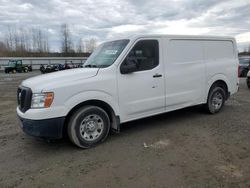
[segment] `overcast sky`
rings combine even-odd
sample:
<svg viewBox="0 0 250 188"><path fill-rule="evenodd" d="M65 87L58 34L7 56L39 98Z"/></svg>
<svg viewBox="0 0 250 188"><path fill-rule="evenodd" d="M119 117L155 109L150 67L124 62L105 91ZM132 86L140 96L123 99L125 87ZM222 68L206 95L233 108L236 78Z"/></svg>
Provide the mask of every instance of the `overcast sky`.
<svg viewBox="0 0 250 188"><path fill-rule="evenodd" d="M190 34L213 35L228 35L236 37L238 45L241 50L250 43L250 0L50 0L46 1L42 0L0 0L0 40L4 38L5 33L8 26L21 27L37 27L48 31L51 49L57 52L60 48L60 25L66 23L70 25L74 40L84 39L95 37L99 41L103 41L117 37L124 37L132 34L145 33L170 34Z"/></svg>

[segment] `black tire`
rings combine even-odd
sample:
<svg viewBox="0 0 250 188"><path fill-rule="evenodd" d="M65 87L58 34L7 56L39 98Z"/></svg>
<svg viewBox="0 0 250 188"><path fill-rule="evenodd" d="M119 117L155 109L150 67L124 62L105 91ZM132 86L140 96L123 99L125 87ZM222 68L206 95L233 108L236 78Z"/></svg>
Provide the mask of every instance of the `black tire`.
<svg viewBox="0 0 250 188"><path fill-rule="evenodd" d="M219 112L220 112L224 105L226 97L225 91L222 87L216 86L214 86L210 89L208 97L207 102L205 105L206 111L211 114L215 114Z"/></svg>
<svg viewBox="0 0 250 188"><path fill-rule="evenodd" d="M28 73L29 72L28 67L25 67L23 70L24 73Z"/></svg>
<svg viewBox="0 0 250 188"><path fill-rule="evenodd" d="M248 72L248 70L246 69L244 69L241 74L241 77L246 77Z"/></svg>
<svg viewBox="0 0 250 188"><path fill-rule="evenodd" d="M247 80L247 84L249 90L250 88L250 84ZM249 79L250 79L250 78L249 77Z"/></svg>
<svg viewBox="0 0 250 188"><path fill-rule="evenodd" d="M97 145L105 140L109 132L110 128L110 120L108 114L102 109L96 106L84 106L73 113L69 121L68 126L68 135L70 139L73 143L79 147L84 148L89 148Z"/></svg>

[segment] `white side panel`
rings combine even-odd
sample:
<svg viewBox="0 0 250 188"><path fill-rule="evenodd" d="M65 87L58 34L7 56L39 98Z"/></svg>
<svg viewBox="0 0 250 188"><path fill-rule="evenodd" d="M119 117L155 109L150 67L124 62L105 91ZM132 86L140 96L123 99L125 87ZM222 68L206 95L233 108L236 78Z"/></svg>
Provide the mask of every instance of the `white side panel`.
<svg viewBox="0 0 250 188"><path fill-rule="evenodd" d="M203 41L205 49L205 59L209 60L220 59L234 59L235 55L234 54L234 49L233 42L231 41L212 41L206 40L208 41Z"/></svg>
<svg viewBox="0 0 250 188"><path fill-rule="evenodd" d="M229 41L217 41L213 40L215 41L205 41L203 42L204 50L204 54L207 73L207 83L208 87L207 89L208 91L210 87L213 82L219 79L223 80L227 83L229 92L232 94L236 92L238 88L237 83L238 83L237 70L238 66L238 62L237 57L235 52L236 48L233 41L227 40Z"/></svg>
<svg viewBox="0 0 250 188"><path fill-rule="evenodd" d="M166 100L167 110L174 108L174 109L197 104L203 102L203 98L205 89L205 67L203 59L203 52L202 41L199 40L171 39L170 40L166 39L166 56L165 67L166 77Z"/></svg>

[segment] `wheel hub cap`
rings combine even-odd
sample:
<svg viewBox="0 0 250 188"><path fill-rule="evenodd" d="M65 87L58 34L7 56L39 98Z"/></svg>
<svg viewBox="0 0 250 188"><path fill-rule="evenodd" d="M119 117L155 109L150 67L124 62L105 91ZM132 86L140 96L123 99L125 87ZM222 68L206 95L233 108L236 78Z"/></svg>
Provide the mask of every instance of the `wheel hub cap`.
<svg viewBox="0 0 250 188"><path fill-rule="evenodd" d="M215 93L213 98L212 101L212 105L215 110L219 110L217 109L221 108L223 101L223 97L221 93L217 92L218 93Z"/></svg>
<svg viewBox="0 0 250 188"><path fill-rule="evenodd" d="M83 139L87 141L94 141L99 138L103 131L104 127L104 123L102 119L99 115L93 114L94 115L89 115L85 117L81 123L80 128L80 134Z"/></svg>
<svg viewBox="0 0 250 188"><path fill-rule="evenodd" d="M87 121L86 127L86 131L91 132L92 132L97 128L97 124L93 121L89 121L88 123Z"/></svg>

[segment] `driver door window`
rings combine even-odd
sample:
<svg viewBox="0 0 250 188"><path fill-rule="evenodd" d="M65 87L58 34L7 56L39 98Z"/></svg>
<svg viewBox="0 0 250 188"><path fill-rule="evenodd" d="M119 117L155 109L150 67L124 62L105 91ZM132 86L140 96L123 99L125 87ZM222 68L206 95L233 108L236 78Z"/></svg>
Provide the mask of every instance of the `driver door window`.
<svg viewBox="0 0 250 188"><path fill-rule="evenodd" d="M158 66L159 62L159 45L157 40L143 40L138 42L137 42L130 52L129 53L126 58L122 64L122 66L125 66L129 64L136 64L137 69L136 70L135 72L140 71L150 70Z"/></svg>

